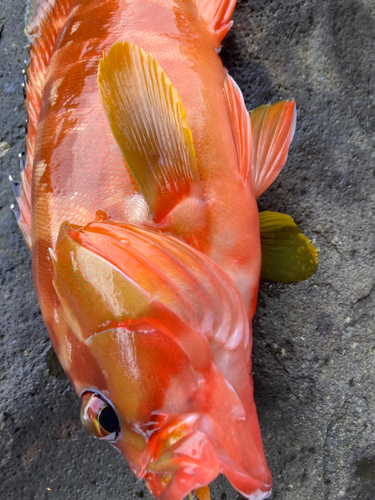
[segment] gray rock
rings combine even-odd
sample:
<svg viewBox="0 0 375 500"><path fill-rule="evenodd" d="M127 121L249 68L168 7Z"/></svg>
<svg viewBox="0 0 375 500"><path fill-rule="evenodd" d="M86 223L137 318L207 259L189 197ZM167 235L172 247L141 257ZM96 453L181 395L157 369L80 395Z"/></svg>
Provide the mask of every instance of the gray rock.
<svg viewBox="0 0 375 500"><path fill-rule="evenodd" d="M374 160L375 115L374 87L375 41L375 4L373 0L284 0L239 0L234 17L235 25L224 42L222 54L226 66L242 89L249 108L295 96L298 108L297 130L287 165L276 182L259 200L259 208L289 213L320 250L319 270L310 280L293 286L262 282L254 328L253 366L256 399L266 452L274 480L273 500L375 500L375 355L374 296L375 269L374 208L375 179ZM11 146L0 159L0 340L1 344L0 427L0 498L6 500L63 500L151 498L142 483L137 483L121 457L112 448L87 436L79 423L79 402L52 353L36 299L30 272L30 256L8 208L13 201L7 176L17 176L18 153L25 151L25 112L21 85L23 62L28 57L23 29L24 0L3 0L0 16L0 142ZM221 477L212 486L213 500L241 498Z"/></svg>

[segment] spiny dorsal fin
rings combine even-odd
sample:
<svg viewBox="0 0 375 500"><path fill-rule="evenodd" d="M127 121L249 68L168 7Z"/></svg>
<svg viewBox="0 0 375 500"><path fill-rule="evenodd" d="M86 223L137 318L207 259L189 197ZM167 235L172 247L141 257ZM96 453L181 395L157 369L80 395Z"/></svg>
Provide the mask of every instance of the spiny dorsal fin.
<svg viewBox="0 0 375 500"><path fill-rule="evenodd" d="M114 136L133 175L149 206L155 221L160 221L185 197L190 195L203 197L197 166L192 136L184 109L178 93L156 60L150 55L132 43L116 42L99 63L98 82L101 99Z"/></svg>
<svg viewBox="0 0 375 500"><path fill-rule="evenodd" d="M64 26L66 19L75 0L30 0L27 7L25 32L30 44L29 52L30 62L27 72L26 99L26 104L28 115L28 132L27 139L28 169L32 160L36 129L40 111L42 96L44 89L46 72L51 58L53 54L57 37L62 27Z"/></svg>
<svg viewBox="0 0 375 500"><path fill-rule="evenodd" d="M65 23L68 14L75 0L30 0L27 5L25 33L28 38L30 46L29 51L30 63L27 70L26 99L26 107L28 115L28 120L26 144L26 165L21 169L19 194L16 198L19 210L17 214L17 221L29 247L31 247L31 190L35 140L45 82L45 77L50 60L53 54L56 40L59 32Z"/></svg>
<svg viewBox="0 0 375 500"><path fill-rule="evenodd" d="M245 185L251 184L251 175L252 139L252 134L250 117L245 105L242 93L235 81L228 74L224 86L224 91L231 120L233 134L237 150L241 176Z"/></svg>
<svg viewBox="0 0 375 500"><path fill-rule="evenodd" d="M287 283L302 281L310 277L316 271L318 260L318 256L316 248L312 245L309 239L303 235L301 231L290 216L275 212L265 212L259 213L262 255L262 262L261 277L265 279Z"/></svg>
<svg viewBox="0 0 375 500"><path fill-rule="evenodd" d="M290 145L294 135L296 120L295 100L289 100L273 104L261 106L251 112L251 122L253 139L252 162L252 186L256 199L269 187L279 174L286 161Z"/></svg>
<svg viewBox="0 0 375 500"><path fill-rule="evenodd" d="M236 3L236 0L195 0L200 16L206 21L216 39L217 46L218 47L234 22L231 19Z"/></svg>

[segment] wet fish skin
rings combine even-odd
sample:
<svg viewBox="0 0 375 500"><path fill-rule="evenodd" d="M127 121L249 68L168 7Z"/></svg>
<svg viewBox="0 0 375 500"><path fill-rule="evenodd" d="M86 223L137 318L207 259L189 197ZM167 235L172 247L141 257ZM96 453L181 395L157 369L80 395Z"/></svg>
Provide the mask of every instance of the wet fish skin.
<svg viewBox="0 0 375 500"><path fill-rule="evenodd" d="M32 248L33 276L43 317L55 350L69 378L85 405L82 415L90 416L101 400L107 413L115 412L120 431L98 436L110 440L124 455L136 476L143 477L152 493L161 500L180 500L193 489L207 485L221 470L235 486L246 498L267 499L271 490L271 478L264 456L252 392L250 351L251 347L251 319L255 311L261 261L259 219L256 198L272 181L283 166L294 130L295 110L293 101L265 110L265 124L275 110L273 119L285 129L276 143L273 134L253 145L250 120L239 89L226 73L216 51L229 27L235 1L109 0L103 2L58 0L50 4L42 3L29 15L28 34L31 44L31 62L28 70L27 101L29 119L27 164L21 175L19 224ZM200 196L184 196L160 219L156 219L116 144L99 95L97 80L99 60L119 40L127 42L153 56L178 93L190 127L199 175ZM260 153L282 151L273 162ZM252 164L252 150L263 160Z"/></svg>

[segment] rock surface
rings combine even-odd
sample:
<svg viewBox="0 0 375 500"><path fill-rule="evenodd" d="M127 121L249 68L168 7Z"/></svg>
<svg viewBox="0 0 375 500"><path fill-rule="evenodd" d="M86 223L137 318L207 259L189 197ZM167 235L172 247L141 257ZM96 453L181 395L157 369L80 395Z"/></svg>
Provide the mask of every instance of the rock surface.
<svg viewBox="0 0 375 500"><path fill-rule="evenodd" d="M268 102L294 97L298 107L297 131L287 165L277 181L259 200L259 208L289 213L320 250L319 271L308 281L291 286L262 282L254 328L254 362L255 392L266 452L274 480L273 500L375 500L375 323L374 319L375 245L375 181L374 158L375 116L375 0L238 0L233 28L224 42L222 54L226 66L242 88L249 109ZM143 483L137 483L120 456L106 444L94 440L84 432L79 421L79 402L53 355L36 300L31 277L29 252L8 209L13 200L7 174L17 175L18 153L24 152L25 111L21 86L23 62L27 57L26 40L23 33L24 0L3 0L0 15L0 285L0 432L1 466L0 499L13 500L151 499ZM213 500L242 498L220 477L212 487Z"/></svg>

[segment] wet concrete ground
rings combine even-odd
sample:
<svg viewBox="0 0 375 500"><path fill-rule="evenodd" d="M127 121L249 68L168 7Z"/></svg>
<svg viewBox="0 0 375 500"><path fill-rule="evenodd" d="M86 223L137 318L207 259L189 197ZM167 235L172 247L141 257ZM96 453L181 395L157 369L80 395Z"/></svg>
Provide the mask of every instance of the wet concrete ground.
<svg viewBox="0 0 375 500"><path fill-rule="evenodd" d="M298 107L297 131L287 165L277 181L259 200L260 208L289 213L320 250L320 269L309 281L291 286L262 282L254 328L254 369L256 398L267 458L274 478L274 500L375 500L375 328L374 319L375 191L374 142L375 132L375 0L238 1L234 18L235 24L224 44L222 55L227 68L243 90L249 109L264 103L294 97ZM142 483L137 483L117 451L85 434L79 422L79 402L53 356L35 296L30 271L30 256L8 208L13 201L7 178L9 173L17 176L18 153L25 151L24 137L25 113L21 86L23 61L28 56L23 31L24 0L2 0L0 15L0 326L0 500L83 500L91 498L110 500L151 498ZM221 477L212 486L213 500L241 498Z"/></svg>

